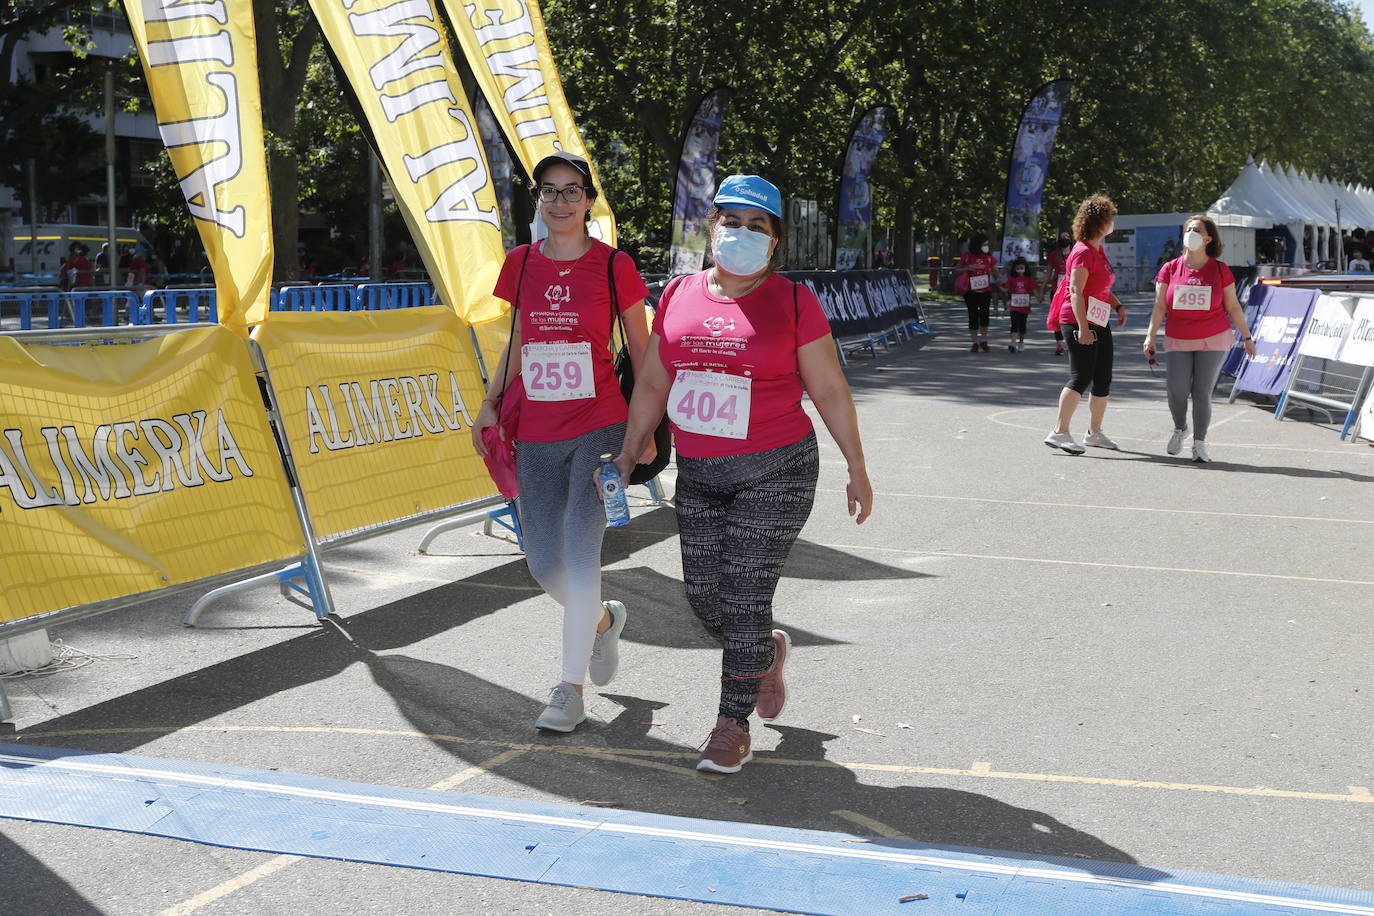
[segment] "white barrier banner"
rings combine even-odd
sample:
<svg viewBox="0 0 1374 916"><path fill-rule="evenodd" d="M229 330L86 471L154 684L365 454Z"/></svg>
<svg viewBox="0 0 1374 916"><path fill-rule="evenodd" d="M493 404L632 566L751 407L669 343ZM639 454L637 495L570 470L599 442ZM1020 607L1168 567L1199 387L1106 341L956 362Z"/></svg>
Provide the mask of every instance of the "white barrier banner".
<svg viewBox="0 0 1374 916"><path fill-rule="evenodd" d="M1300 354L1309 357L1331 360L1337 359L1353 321L1354 301L1353 297L1340 297L1324 294L1319 297L1314 305L1312 315L1297 348Z"/></svg>
<svg viewBox="0 0 1374 916"><path fill-rule="evenodd" d="M1351 438L1363 438L1374 442L1374 389L1371 389L1364 402L1363 407L1358 416L1356 428Z"/></svg>
<svg viewBox="0 0 1374 916"><path fill-rule="evenodd" d="M1356 297L1356 305L1349 330L1340 353L1340 361L1364 367L1374 366L1374 298ZM1367 426L1364 428L1374 434L1374 430ZM1367 401L1366 412L1370 406Z"/></svg>

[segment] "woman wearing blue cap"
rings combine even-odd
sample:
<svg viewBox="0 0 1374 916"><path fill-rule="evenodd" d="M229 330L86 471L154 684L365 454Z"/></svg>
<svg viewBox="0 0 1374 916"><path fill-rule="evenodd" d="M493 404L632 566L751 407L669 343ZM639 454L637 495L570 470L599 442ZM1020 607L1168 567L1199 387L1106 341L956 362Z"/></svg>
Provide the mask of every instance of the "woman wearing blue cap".
<svg viewBox="0 0 1374 916"><path fill-rule="evenodd" d="M506 257L494 293L511 303L520 322L513 322L511 342L495 372L471 434L478 453L486 456L481 431L497 422L496 404L517 376L523 381L525 401L520 412L516 456L520 519L528 567L537 581L564 608L562 677L535 726L568 733L586 719L582 691L587 673L598 686L610 683L618 667L618 640L628 614L622 602L601 600L601 544L607 522L591 477L604 453L614 453L623 439L627 408L614 371L610 347L615 301L620 304L633 365L638 375L648 335L643 306L648 291L631 257L589 236L586 227L597 194L587 160L561 151L544 158L534 167L532 194L549 235L539 244L515 247ZM651 442L640 459L648 461L653 455Z"/></svg>
<svg viewBox="0 0 1374 916"><path fill-rule="evenodd" d="M764 720L779 717L787 700L783 674L791 641L783 630L773 629L772 602L782 567L813 506L819 466L816 436L800 402L805 389L848 462L848 511L861 524L870 513L872 497L853 403L821 305L812 292L775 273L785 239L781 196L777 188L758 176L734 175L720 183L709 222L715 267L671 281L661 297L631 407L629 425L616 465L627 475L666 409L676 438L678 478L675 496L686 593L695 613L724 646L719 714L698 762L698 769L732 774L751 759L748 717L756 710Z"/></svg>

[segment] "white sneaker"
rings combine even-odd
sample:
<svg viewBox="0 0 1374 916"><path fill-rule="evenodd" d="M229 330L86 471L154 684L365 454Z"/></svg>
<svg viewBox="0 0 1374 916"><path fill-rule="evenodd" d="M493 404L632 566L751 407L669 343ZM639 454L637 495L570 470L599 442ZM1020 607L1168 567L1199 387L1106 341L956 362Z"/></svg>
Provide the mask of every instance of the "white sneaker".
<svg viewBox="0 0 1374 916"><path fill-rule="evenodd" d="M552 689L549 704L536 722L536 728L566 733L572 731L586 719L583 697L575 691L570 684L561 683Z"/></svg>
<svg viewBox="0 0 1374 916"><path fill-rule="evenodd" d="M1096 432L1091 432L1086 436L1084 441L1085 445L1100 448L1114 450L1118 450L1119 446L1104 433L1100 430Z"/></svg>
<svg viewBox="0 0 1374 916"><path fill-rule="evenodd" d="M1049 447L1062 449L1068 453L1076 455L1083 454L1086 450L1083 446L1075 442L1070 433L1058 433L1052 431L1043 441Z"/></svg>
<svg viewBox="0 0 1374 916"><path fill-rule="evenodd" d="M605 686L614 679L618 668L618 642L627 619L627 609L622 602L612 600L603 602L603 607L611 616L611 625L607 630L596 634L589 666L589 677L596 686Z"/></svg>
<svg viewBox="0 0 1374 916"><path fill-rule="evenodd" d="M1212 460L1208 453L1205 441L1195 439L1192 447L1193 461L1201 463L1208 463Z"/></svg>
<svg viewBox="0 0 1374 916"><path fill-rule="evenodd" d="M1178 455L1181 450L1182 444L1187 433L1187 427L1173 430L1173 431L1166 447L1167 454L1171 455Z"/></svg>

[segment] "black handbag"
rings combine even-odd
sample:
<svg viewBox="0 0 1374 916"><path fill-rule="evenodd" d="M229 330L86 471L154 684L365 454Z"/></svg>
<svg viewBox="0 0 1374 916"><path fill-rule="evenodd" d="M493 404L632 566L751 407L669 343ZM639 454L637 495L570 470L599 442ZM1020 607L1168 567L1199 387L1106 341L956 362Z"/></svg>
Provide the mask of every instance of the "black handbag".
<svg viewBox="0 0 1374 916"><path fill-rule="evenodd" d="M619 323L622 345L614 360L614 370L619 382L621 392L627 404L631 401L635 383L633 367L628 348L628 341L621 312L614 275L614 263L620 249L612 248L608 263L608 281L613 314L612 331L616 322ZM657 450L655 458L648 464L636 464L627 483L635 485L645 484L657 476L666 466L671 456L671 432L666 412L652 435Z"/></svg>

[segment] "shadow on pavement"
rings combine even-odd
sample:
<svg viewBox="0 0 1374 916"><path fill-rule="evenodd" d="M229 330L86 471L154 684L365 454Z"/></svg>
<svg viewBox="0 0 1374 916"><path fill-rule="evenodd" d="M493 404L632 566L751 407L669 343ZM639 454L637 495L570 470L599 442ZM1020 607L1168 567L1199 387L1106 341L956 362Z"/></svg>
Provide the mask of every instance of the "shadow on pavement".
<svg viewBox="0 0 1374 916"><path fill-rule="evenodd" d="M1276 465L1242 464L1215 460L1205 463L1192 461L1187 452L1172 456L1124 449L1120 449L1118 454L1133 456L1128 460L1145 461L1182 470L1190 470L1198 472L1232 472L1265 475L1274 475L1305 479L1345 480L1362 483L1374 483L1374 476L1367 475L1341 470L1310 468Z"/></svg>
<svg viewBox="0 0 1374 916"><path fill-rule="evenodd" d="M66 916L100 916L104 911L94 905L44 864L6 836L0 828L0 875L6 876L3 882L3 912L14 914L62 914Z"/></svg>
<svg viewBox="0 0 1374 916"><path fill-rule="evenodd" d="M571 736L535 733L532 724L543 704L452 667L398 655L374 655L359 647L376 681L391 697L412 726L425 734L491 738L499 736L512 743L533 742L538 749L502 764L498 774L552 798L686 817L705 818L827 831L856 832L856 822L835 812L853 812L909 836L913 842L880 839L873 842L909 848L965 847L992 854L1067 861L1074 867L1092 871L1092 864L1078 857L1118 863L1135 863L1127 853L1038 811L1019 808L976 793L919 786L886 787L861 784L853 771L826 762L825 742L837 736L796 728L756 725L756 737L769 727L783 736L778 748L759 757L784 758L810 764L751 764L735 776L709 781L694 771L695 751L653 737L654 719L663 719L671 701L614 694L602 694L625 709L608 724L589 722ZM466 763L478 763L495 753L491 745L438 740L435 744ZM1148 881L1170 877L1167 873L1146 869L1140 877ZM461 710L453 701L464 698Z"/></svg>

